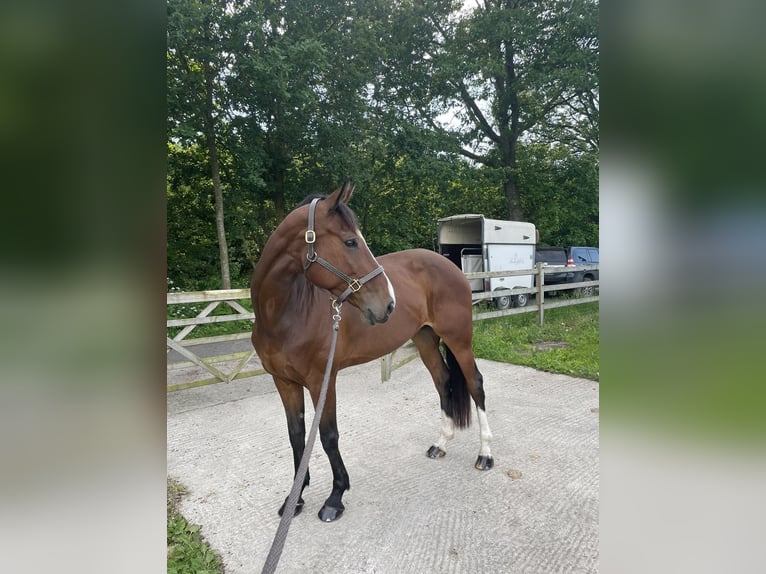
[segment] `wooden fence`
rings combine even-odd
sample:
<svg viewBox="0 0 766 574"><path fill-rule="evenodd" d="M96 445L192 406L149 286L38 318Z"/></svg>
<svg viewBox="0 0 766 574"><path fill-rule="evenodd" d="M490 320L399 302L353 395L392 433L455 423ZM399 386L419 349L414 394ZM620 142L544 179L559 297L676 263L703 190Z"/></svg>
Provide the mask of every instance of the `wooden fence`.
<svg viewBox="0 0 766 574"><path fill-rule="evenodd" d="M219 382L229 382L233 380L265 373L259 366L246 371L242 369L257 357L254 350L207 357L203 357L193 352L193 348L200 345L250 339L250 331L205 337L187 338L198 325L236 321L248 321L251 326L255 315L239 302L250 298L250 289L234 289L192 292L172 292L167 294L168 316L172 306L208 303L194 318L167 318L167 328L182 328L173 337L167 336L167 351L174 350L189 361L168 364L168 371L196 365L214 376L192 381L168 384L168 392ZM538 316L538 325L544 325L544 312L549 309L598 301L599 295L573 297L564 300L546 301L545 293L569 291L577 293L583 288L592 287L595 294L600 281L595 281L550 285L545 285L545 274L563 272L560 267L548 268L539 263L531 270L466 273L467 279L477 279L531 275L536 275L536 287L530 288L474 293L473 298L475 306L474 321L523 313L536 312ZM381 358L381 379L385 381L390 379L392 371L406 364L418 355L411 343ZM492 311L482 311L482 302L505 296L513 296L521 294L535 295L535 300L526 306ZM236 312L223 315L210 315L222 303ZM566 272L598 270L598 266L566 267ZM395 355L402 357L394 362Z"/></svg>
<svg viewBox="0 0 766 574"><path fill-rule="evenodd" d="M219 382L228 382L232 380L266 373L262 368L243 371L248 362L256 356L254 350L209 357L203 357L193 352L192 347L206 344L236 341L250 338L250 328L245 332L205 337L187 338L199 325L237 321L248 321L251 326L255 315L239 302L250 298L250 289L235 289L192 292L171 292L167 294L168 316L171 306L208 303L194 318L167 318L167 328L183 328L172 337L166 336L168 353L173 349L189 361L169 364L168 369L183 369L192 365L196 365L214 376L187 382L168 384L168 391L179 390ZM210 314L222 304L230 307L235 313L211 316ZM221 365L233 362L235 362L228 370Z"/></svg>
<svg viewBox="0 0 766 574"><path fill-rule="evenodd" d="M579 294L580 289L592 287L595 294L599 284L598 280L564 284L546 285L544 279L546 274L562 273L562 267L547 267L537 262L536 269L529 270L465 273L467 280L478 279L534 275L536 277L535 288L497 290L472 294L475 307L474 321L531 312L536 312L538 316L538 325L543 326L545 310L549 309L599 301L599 295L581 296L555 301L545 301L545 293L570 291ZM417 353L410 343L381 359L381 378L384 382L389 380L393 371L417 357ZM482 311L478 304L484 301L490 301L499 297L519 295L520 294L535 295L534 302L525 306L492 311ZM598 265L565 267L566 272L598 270ZM397 354L403 357L394 362L394 358Z"/></svg>
<svg viewBox="0 0 766 574"><path fill-rule="evenodd" d="M473 294L474 303L486 300L495 299L500 296L507 296L523 294L534 294L536 298L533 304L522 307L493 311L475 313L474 320L479 320L529 312L537 312L539 326L544 325L544 311L548 309L598 301L598 295L580 297L545 303L545 293L568 291L575 293L586 287L592 287L594 294L599 284L598 280L564 284L546 285L544 279L546 274L562 273L562 267L547 267L539 262L534 270L503 271L493 272L465 273L467 280L500 277L524 276L534 274L536 278L536 286L531 288L506 290L498 290ZM564 268L565 272L575 272L593 270L598 270L599 265L590 265L586 266L573 266Z"/></svg>

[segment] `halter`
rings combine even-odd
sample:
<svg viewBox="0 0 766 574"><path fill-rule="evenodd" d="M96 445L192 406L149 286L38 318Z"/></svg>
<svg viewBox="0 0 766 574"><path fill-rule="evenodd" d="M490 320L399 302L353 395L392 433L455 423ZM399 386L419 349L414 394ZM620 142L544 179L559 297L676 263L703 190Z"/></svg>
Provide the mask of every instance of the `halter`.
<svg viewBox="0 0 766 574"><path fill-rule="evenodd" d="M308 247L308 251L304 265L304 272L307 271L311 264L315 262L319 264L342 280L347 283L348 287L335 301L338 304L342 303L350 294L359 291L362 286L384 271L380 265L375 269L360 279L353 278L342 272L329 262L318 255L315 250L314 245L316 238L316 234L314 228L314 224L316 205L321 198L314 198L309 206L308 227L304 237Z"/></svg>

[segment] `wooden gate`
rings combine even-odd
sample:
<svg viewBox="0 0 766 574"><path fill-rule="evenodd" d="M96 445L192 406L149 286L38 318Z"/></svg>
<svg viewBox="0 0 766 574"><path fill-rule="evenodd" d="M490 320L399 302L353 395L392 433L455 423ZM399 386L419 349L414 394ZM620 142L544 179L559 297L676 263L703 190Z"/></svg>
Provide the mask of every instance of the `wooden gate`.
<svg viewBox="0 0 766 574"><path fill-rule="evenodd" d="M265 373L257 361L257 357L254 350L203 357L192 349L201 345L249 339L254 315L238 301L250 299L250 289L223 290L190 292L172 292L167 294L168 315L172 306L208 303L195 317L183 318L167 318L167 328L182 328L172 337L166 336L168 354L172 349L189 361L173 363L169 368L181 369L194 364L214 376L198 380L173 384L168 384L168 391L179 390L217 382L229 382L233 380ZM187 338L199 325L222 323L232 321L247 321L251 327L245 332L203 337ZM236 313L211 315L222 304L228 307ZM242 370L254 360L259 368Z"/></svg>

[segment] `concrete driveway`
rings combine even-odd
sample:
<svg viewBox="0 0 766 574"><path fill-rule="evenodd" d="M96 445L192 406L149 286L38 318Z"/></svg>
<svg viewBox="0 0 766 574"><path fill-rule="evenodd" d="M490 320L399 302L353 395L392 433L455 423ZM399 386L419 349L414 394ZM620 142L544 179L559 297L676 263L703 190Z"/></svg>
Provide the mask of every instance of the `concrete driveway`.
<svg viewBox="0 0 766 574"><path fill-rule="evenodd" d="M425 368L417 359L394 372L392 380L381 384L379 360L346 370L338 376L338 420L341 450L353 487L344 495L345 513L336 523L323 523L315 516L331 489L331 471L318 439L311 460L311 484L304 493L305 511L293 521L277 572L285 573L507 573L598 572L599 383L478 359L484 378L495 468L483 473L472 468L479 449L478 424L456 434L443 459L429 460L424 452L439 435L438 398ZM191 491L180 507L188 520L202 526L203 535L223 559L227 574L260 573L279 522L277 511L291 487L293 468L283 409L270 377L266 375L168 394L167 460L169 476L182 482ZM307 429L314 412L307 400Z"/></svg>

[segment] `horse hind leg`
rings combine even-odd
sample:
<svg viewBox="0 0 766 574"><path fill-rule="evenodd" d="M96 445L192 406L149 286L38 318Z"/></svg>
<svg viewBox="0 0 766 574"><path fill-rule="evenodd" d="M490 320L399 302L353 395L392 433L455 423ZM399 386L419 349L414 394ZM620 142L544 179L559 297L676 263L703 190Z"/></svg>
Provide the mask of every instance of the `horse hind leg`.
<svg viewBox="0 0 766 574"><path fill-rule="evenodd" d="M430 373L440 398L441 414L440 434L436 442L432 444L426 453L429 458L440 458L446 456L446 444L454 438L455 427L461 428L470 424L470 409L466 407L468 398L465 392L461 395L459 386L451 385L450 372L439 349L440 339L430 327L423 327L413 338L413 342L418 350L422 361Z"/></svg>
<svg viewBox="0 0 766 574"><path fill-rule="evenodd" d="M479 470L490 470L494 465L494 460L491 453L490 444L493 438L488 422L485 406L483 384L483 377L474 361L474 385L477 390L477 395L481 397L481 402L476 402L477 416L479 422L480 440L480 449L475 466ZM469 392L471 390L469 385Z"/></svg>
<svg viewBox="0 0 766 574"><path fill-rule="evenodd" d="M495 465L490 446L493 436L489 426L486 412L485 397L483 386L483 377L476 364L470 344L456 345L452 347L445 343L445 353L448 366L452 374L458 370L463 374L462 380L466 382L466 387L476 406L480 435L480 450L475 465L478 470L489 470Z"/></svg>

